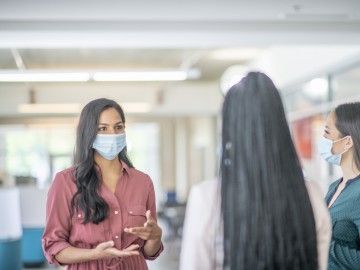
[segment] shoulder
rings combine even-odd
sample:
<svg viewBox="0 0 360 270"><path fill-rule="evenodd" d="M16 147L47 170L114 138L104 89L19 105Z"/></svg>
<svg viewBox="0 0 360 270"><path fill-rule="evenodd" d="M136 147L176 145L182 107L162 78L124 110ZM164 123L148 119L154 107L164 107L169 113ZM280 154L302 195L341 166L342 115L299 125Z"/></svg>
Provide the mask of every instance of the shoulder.
<svg viewBox="0 0 360 270"><path fill-rule="evenodd" d="M140 178L138 179L143 179L150 178L149 175L135 168L133 168L129 167L128 169L127 167L127 170L130 176L133 177Z"/></svg>
<svg viewBox="0 0 360 270"><path fill-rule="evenodd" d="M213 208L219 202L215 197L219 190L220 181L216 179L203 181L192 186L188 199L183 230L182 247L180 257L180 269L215 269L213 263L215 262L216 254L216 245L217 237L222 235L218 230L220 211L218 208Z"/></svg>
<svg viewBox="0 0 360 270"><path fill-rule="evenodd" d="M348 183L346 188L347 190L346 194L348 195L348 199L351 201L357 201L351 205L358 211L359 210L358 203L360 200L360 179L357 179L352 182Z"/></svg>
<svg viewBox="0 0 360 270"><path fill-rule="evenodd" d="M191 193L195 193L197 195L201 197L211 197L215 195L216 195L220 188L220 182L217 180L219 179L214 179L210 180L206 180L196 184L192 186L191 191Z"/></svg>
<svg viewBox="0 0 360 270"><path fill-rule="evenodd" d="M76 189L75 176L75 167L71 167L58 172L57 172L52 183L51 188L52 189L61 190L65 190L70 191L74 190L75 187Z"/></svg>
<svg viewBox="0 0 360 270"><path fill-rule="evenodd" d="M75 181L74 182L75 176L74 178L75 168L69 168L58 172L55 176L48 191L47 198L47 203L49 207L52 205L56 205L59 207L70 206L71 199L72 199L74 194L75 194L77 189Z"/></svg>
<svg viewBox="0 0 360 270"><path fill-rule="evenodd" d="M322 197L324 197L322 192L319 186L316 182L307 180L305 182L306 187L310 197L324 198Z"/></svg>
<svg viewBox="0 0 360 270"><path fill-rule="evenodd" d="M323 196L323 194L319 186L316 182L310 181L306 181L306 186L309 196L313 211L316 225L318 231L322 228L327 228L326 231L329 231L331 226L331 221L329 211L326 205L325 200Z"/></svg>
<svg viewBox="0 0 360 270"><path fill-rule="evenodd" d="M204 208L211 208L216 207L219 202L220 196L220 182L217 178L212 180L206 180L192 186L189 196L189 204L193 207Z"/></svg>
<svg viewBox="0 0 360 270"><path fill-rule="evenodd" d="M128 168L127 171L131 180L136 182L136 184L147 186L153 187L153 183L151 177L147 174L141 171L134 168Z"/></svg>
<svg viewBox="0 0 360 270"><path fill-rule="evenodd" d="M329 187L329 191L336 188L340 182L341 181L341 177L340 179L338 179L331 183Z"/></svg>
<svg viewBox="0 0 360 270"><path fill-rule="evenodd" d="M184 234L186 234L189 243L200 242L199 244L201 249L211 249L213 241L215 241L216 236L219 232L218 230L221 223L221 212L220 208L221 204L221 200L219 192L219 180L206 180L192 187L189 195L186 208Z"/></svg>
<svg viewBox="0 0 360 270"><path fill-rule="evenodd" d="M337 180L336 180L330 184L325 197L326 200L329 200L329 197L333 194L334 194L335 191L337 186L338 186L341 180L341 178Z"/></svg>
<svg viewBox="0 0 360 270"><path fill-rule="evenodd" d="M350 183L348 184L351 186L353 187L350 189L354 190L357 190L357 194L358 192L358 191L360 188L360 177L354 180Z"/></svg>
<svg viewBox="0 0 360 270"><path fill-rule="evenodd" d="M326 211L327 213L327 208L326 206L324 197L322 192L319 186L316 182L310 181L305 181L305 184L309 195L310 201L315 212L320 211Z"/></svg>
<svg viewBox="0 0 360 270"><path fill-rule="evenodd" d="M75 171L76 171L75 167L71 167L67 168L61 171L57 172L56 176L57 175L62 176L68 178L73 178L74 180L75 175Z"/></svg>

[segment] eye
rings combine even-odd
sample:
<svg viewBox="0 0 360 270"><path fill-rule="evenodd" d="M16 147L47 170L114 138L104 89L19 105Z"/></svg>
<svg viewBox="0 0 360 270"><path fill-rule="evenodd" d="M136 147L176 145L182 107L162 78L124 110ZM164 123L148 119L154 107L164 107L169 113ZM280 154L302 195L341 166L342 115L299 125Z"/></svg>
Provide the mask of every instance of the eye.
<svg viewBox="0 0 360 270"><path fill-rule="evenodd" d="M106 129L106 127L100 127L99 126L98 131L105 131Z"/></svg>
<svg viewBox="0 0 360 270"><path fill-rule="evenodd" d="M117 125L115 128L117 129L115 130L124 130L125 126L122 124L121 125Z"/></svg>

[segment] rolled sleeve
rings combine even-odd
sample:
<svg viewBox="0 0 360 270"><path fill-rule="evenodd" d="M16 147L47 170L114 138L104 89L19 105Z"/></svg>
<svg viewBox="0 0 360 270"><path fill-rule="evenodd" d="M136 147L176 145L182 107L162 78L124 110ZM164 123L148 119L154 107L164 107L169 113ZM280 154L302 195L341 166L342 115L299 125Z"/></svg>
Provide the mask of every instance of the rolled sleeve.
<svg viewBox="0 0 360 270"><path fill-rule="evenodd" d="M50 264L60 265L60 264L55 257L59 252L68 247L71 246L69 242L69 238L71 222L70 209L70 204L72 197L69 187L67 185L68 180L64 173L58 173L55 178L49 190L47 199L46 212L46 224L42 240L42 245L45 257Z"/></svg>
<svg viewBox="0 0 360 270"><path fill-rule="evenodd" d="M56 259L55 257L59 252L68 247L71 246L68 242L60 242L46 243L46 240L43 239L42 244L43 242L43 247L46 259L51 264L57 265L57 266L61 265Z"/></svg>
<svg viewBox="0 0 360 270"><path fill-rule="evenodd" d="M148 260L154 260L159 257L159 256L163 251L164 250L163 243L161 243L161 245L159 249L154 255L150 256L147 255L144 251L144 247L142 248L142 252L144 256L145 259Z"/></svg>

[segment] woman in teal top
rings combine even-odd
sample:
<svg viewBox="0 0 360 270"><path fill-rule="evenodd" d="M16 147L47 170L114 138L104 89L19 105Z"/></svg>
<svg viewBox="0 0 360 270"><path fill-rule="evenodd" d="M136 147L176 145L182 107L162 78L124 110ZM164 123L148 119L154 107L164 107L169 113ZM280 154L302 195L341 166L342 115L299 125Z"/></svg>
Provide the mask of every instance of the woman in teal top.
<svg viewBox="0 0 360 270"><path fill-rule="evenodd" d="M359 235L360 229L360 102L339 105L334 111L330 113L327 119L324 135L319 146L320 153L323 158L330 163L341 167L343 177L332 184L326 196L327 205L328 205L332 221L333 230L329 258L329 270L348 269L360 269L360 239Z"/></svg>

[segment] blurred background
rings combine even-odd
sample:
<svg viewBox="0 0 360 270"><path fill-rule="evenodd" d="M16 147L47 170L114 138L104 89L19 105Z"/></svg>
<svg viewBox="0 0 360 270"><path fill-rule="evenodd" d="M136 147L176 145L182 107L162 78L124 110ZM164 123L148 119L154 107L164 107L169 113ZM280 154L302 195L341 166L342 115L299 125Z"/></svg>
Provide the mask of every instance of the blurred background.
<svg viewBox="0 0 360 270"><path fill-rule="evenodd" d="M221 1L210 0L173 2L169 1L86 1L0 0L0 269L20 269L24 267L35 269L53 269L46 264L42 254L40 241L44 223L46 193L55 173L71 166L78 115L84 105L92 99L103 97L114 99L122 105L126 113L129 154L135 166L152 177L156 191L160 223L164 231L165 252L159 259L149 264L151 269L178 269L178 260L187 196L192 185L201 181L218 177L221 108L224 94L250 70L259 70L268 74L281 91L293 137L307 178L317 182L325 193L330 183L338 177L339 171L321 161L316 148L317 141L322 135L324 119L329 111L339 103L360 100L360 2L351 0L335 1L268 1Z"/></svg>

